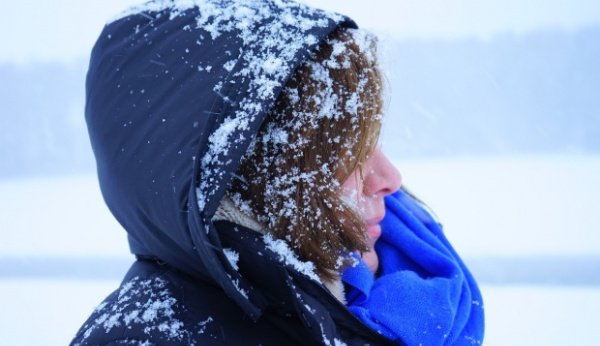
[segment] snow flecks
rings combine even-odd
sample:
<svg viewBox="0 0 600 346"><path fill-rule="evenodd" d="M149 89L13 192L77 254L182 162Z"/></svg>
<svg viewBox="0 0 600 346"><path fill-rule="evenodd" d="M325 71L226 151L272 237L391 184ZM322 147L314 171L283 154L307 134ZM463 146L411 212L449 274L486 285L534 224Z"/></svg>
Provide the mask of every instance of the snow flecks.
<svg viewBox="0 0 600 346"><path fill-rule="evenodd" d="M120 318L123 315L120 313L116 313L116 314L109 316L107 320L104 322L104 326L106 330L109 330L115 327L119 327L121 325Z"/></svg>
<svg viewBox="0 0 600 346"><path fill-rule="evenodd" d="M230 136L240 130L246 129L248 126L248 119L242 118L227 118L219 128L210 135L209 139L210 147L208 152L203 159L203 164L215 163L219 154L227 155L228 149L228 145L230 142Z"/></svg>
<svg viewBox="0 0 600 346"><path fill-rule="evenodd" d="M253 213L251 206L251 205L248 201L244 201L241 197L239 193L235 193L230 195L230 197L232 200L235 206L243 213L247 215L252 215ZM244 180L244 178L236 175L235 178L240 180Z"/></svg>
<svg viewBox="0 0 600 346"><path fill-rule="evenodd" d="M107 303L103 302L94 309L95 312L99 312L99 311L103 310Z"/></svg>
<svg viewBox="0 0 600 346"><path fill-rule="evenodd" d="M227 248L223 248L223 252L228 260L232 267L233 268L237 271L239 270L238 264L239 258L239 254L235 251L231 249Z"/></svg>
<svg viewBox="0 0 600 346"><path fill-rule="evenodd" d="M175 320L175 321L168 322L164 322L159 325L158 326L158 330L163 333L167 333L170 338L178 338L178 337L183 329L184 324L180 321Z"/></svg>
<svg viewBox="0 0 600 346"><path fill-rule="evenodd" d="M313 314L317 311L315 309L311 307L307 304L304 304L305 309L311 313L312 314Z"/></svg>
<svg viewBox="0 0 600 346"><path fill-rule="evenodd" d="M294 268L294 269L312 279L312 280L320 283L321 281L315 272L315 265L311 262L304 262L299 259L294 252L290 249L288 245L285 241L278 239L274 239L272 235L268 234L264 234L263 238L267 248L272 251L278 255L280 261Z"/></svg>
<svg viewBox="0 0 600 346"><path fill-rule="evenodd" d="M320 328L322 337L323 339L323 344L327 346L346 346L348 345L343 341L337 338L334 338L333 341L333 345L331 343L324 329L324 327L322 323L319 323Z"/></svg>
<svg viewBox="0 0 600 346"><path fill-rule="evenodd" d="M207 326L209 323L213 322L213 319L210 315L207 319L198 323L199 330L198 331L199 334L203 334L206 330Z"/></svg>
<svg viewBox="0 0 600 346"><path fill-rule="evenodd" d="M225 274L228 276L236 290L241 294L244 298L249 299L248 292L240 286L239 279L233 278L228 274Z"/></svg>
<svg viewBox="0 0 600 346"><path fill-rule="evenodd" d="M347 344L343 341L336 338L334 340L334 346L347 346Z"/></svg>
<svg viewBox="0 0 600 346"><path fill-rule="evenodd" d="M340 41L328 40L328 42L332 47L332 51L330 57L324 61L324 66L334 69L346 69L351 68L350 61L348 58L347 54L349 50L348 42ZM350 29L349 32L353 34L354 33L360 31Z"/></svg>
<svg viewBox="0 0 600 346"><path fill-rule="evenodd" d="M280 69L284 66L284 62L279 58L274 57L270 55L264 62L262 66L263 70L266 74L273 75Z"/></svg>
<svg viewBox="0 0 600 346"><path fill-rule="evenodd" d="M244 45L237 59L227 61L220 68L231 74L228 78L232 80L248 77L249 83L246 97L234 104L235 97L223 94L221 88L214 89L225 102L232 104L235 108L232 113L210 137L209 149L201 161L201 169L203 176L197 190L199 208L203 210L219 184L211 183L208 179L218 180L223 179L219 169L229 161L223 159L233 146L247 145L246 136L231 138L231 134L246 131L249 123L261 119L258 115L264 112L262 104L267 101L274 102L275 90L282 85L290 73L290 62L297 58L298 53L317 43L316 37L309 31L327 26L345 19L340 15L310 8L294 1L282 0L267 0L263 1L241 0L234 2L225 2L213 0L163 0L150 2L133 8L123 13L121 17L132 14L147 12L169 11L170 18L191 14L188 10L194 9L195 27L198 32L197 45L202 46L204 40L210 38L214 40L224 34L234 33ZM198 72L210 72L213 67L197 64ZM278 7L277 15L274 15L273 7ZM270 25L258 25L267 21Z"/></svg>
<svg viewBox="0 0 600 346"><path fill-rule="evenodd" d="M140 312L139 310L136 310L132 311L124 316L123 320L127 326L131 323L131 322L136 320Z"/></svg>
<svg viewBox="0 0 600 346"><path fill-rule="evenodd" d="M373 35L363 30L353 30L353 37L354 41L359 47L360 51L364 53L364 55L370 63L374 63L376 61L376 57L373 53L373 49L372 48L374 44L374 40Z"/></svg>
<svg viewBox="0 0 600 346"><path fill-rule="evenodd" d="M174 298L168 298L164 300L157 300L149 303L142 315L141 318L144 322L149 322L153 321L159 317L161 313L166 316L170 316L174 313L171 307L175 302Z"/></svg>
<svg viewBox="0 0 600 346"><path fill-rule="evenodd" d="M231 71L235 65L236 64L236 60L229 60L231 61L227 61L223 66L224 69L230 72L232 72Z"/></svg>
<svg viewBox="0 0 600 346"><path fill-rule="evenodd" d="M102 303L96 308L96 312L101 315L84 331L82 344L86 344L86 340L96 329L100 329L107 333L116 328L123 326L129 327L133 324L139 324L147 335L158 331L159 335L167 340L180 340L186 335L184 324L174 317L174 307L177 303L176 299L172 297L170 292L167 288L167 282L160 278L142 280L136 277L121 286L115 301L111 303Z"/></svg>
<svg viewBox="0 0 600 346"><path fill-rule="evenodd" d="M231 143L235 141L231 139L232 135L248 127L249 119L244 117L238 117L236 118L227 118L221 126L209 136L209 149L202 159L201 164L203 172L210 173L206 179L202 179L197 189L197 200L200 210L204 209L208 197L214 194L219 185L214 182L215 177L223 177L223 171L216 169L208 169L207 167L224 163L218 159L222 156L227 156Z"/></svg>
<svg viewBox="0 0 600 346"><path fill-rule="evenodd" d="M286 130L276 127L267 132L263 138L264 142L270 142L275 145L288 143L288 133Z"/></svg>
<svg viewBox="0 0 600 346"><path fill-rule="evenodd" d="M352 114L356 114L358 111L359 107L363 106L362 105L358 96L358 93L352 93L347 101L345 105L345 111Z"/></svg>

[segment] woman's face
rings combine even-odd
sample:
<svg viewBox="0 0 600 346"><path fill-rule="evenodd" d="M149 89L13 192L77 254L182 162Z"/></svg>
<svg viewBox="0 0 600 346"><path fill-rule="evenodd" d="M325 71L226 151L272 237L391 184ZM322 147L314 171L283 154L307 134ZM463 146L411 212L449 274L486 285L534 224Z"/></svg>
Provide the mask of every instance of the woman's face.
<svg viewBox="0 0 600 346"><path fill-rule="evenodd" d="M376 148L368 157L362 168L362 179L360 170L356 169L342 185L342 194L348 201L356 206L360 213L365 223L365 231L367 236L369 251L362 254L363 260L374 274L377 270L379 263L377 255L374 249L374 245L381 234L381 228L379 224L385 215L384 197L398 190L401 184L401 177L399 172L392 164L379 148Z"/></svg>

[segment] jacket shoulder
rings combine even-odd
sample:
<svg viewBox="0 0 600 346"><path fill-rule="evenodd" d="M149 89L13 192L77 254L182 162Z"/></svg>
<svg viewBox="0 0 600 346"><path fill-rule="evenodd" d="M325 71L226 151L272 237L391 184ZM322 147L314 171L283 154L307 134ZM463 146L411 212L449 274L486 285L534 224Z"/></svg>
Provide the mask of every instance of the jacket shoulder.
<svg viewBox="0 0 600 346"><path fill-rule="evenodd" d="M148 275L135 276L125 281L98 306L77 333L71 345L154 345L158 344L179 345L192 345L202 340L202 344L211 344L210 340L215 338L215 328L211 328L211 324L214 320L209 311L196 311L192 317L184 299L181 279L167 272L155 272Z"/></svg>
<svg viewBox="0 0 600 346"><path fill-rule="evenodd" d="M253 321L218 287L192 278L176 270L146 261L138 261L134 265L119 288L110 294L94 311L77 333L71 346L98 345L224 345L255 344L270 345L293 344L288 334L290 322L280 316L276 318L270 318L266 316L258 321ZM299 325L298 321L293 321L292 325Z"/></svg>

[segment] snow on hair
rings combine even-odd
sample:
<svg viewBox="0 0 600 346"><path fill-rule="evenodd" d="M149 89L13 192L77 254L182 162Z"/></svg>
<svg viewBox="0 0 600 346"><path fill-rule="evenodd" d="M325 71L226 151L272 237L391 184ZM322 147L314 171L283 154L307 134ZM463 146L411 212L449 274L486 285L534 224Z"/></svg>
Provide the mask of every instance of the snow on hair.
<svg viewBox="0 0 600 346"><path fill-rule="evenodd" d="M364 222L356 210L341 199L340 186L366 159L378 140L382 108L382 83L377 64L375 38L361 30L341 28L335 31L294 73L279 96L275 106L244 158L229 193L240 209L250 207L255 218L266 226L266 231L287 242L302 260L313 262L320 276L330 280L344 262L339 257L351 251L366 250Z"/></svg>

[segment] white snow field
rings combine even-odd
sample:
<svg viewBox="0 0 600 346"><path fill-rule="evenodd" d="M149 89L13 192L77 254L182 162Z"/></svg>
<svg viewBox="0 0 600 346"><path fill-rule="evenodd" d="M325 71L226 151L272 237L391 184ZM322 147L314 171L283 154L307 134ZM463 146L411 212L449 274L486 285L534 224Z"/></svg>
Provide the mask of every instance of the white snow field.
<svg viewBox="0 0 600 346"><path fill-rule="evenodd" d="M486 309L486 345L597 345L600 335L597 323L600 319L600 202L600 156L534 156L487 158L396 160L405 184L431 206L444 224L447 236L466 260L481 283ZM131 260L127 247L125 233L111 216L101 198L95 176L84 176L0 180L0 345L66 345L96 304L115 288Z"/></svg>

